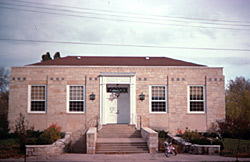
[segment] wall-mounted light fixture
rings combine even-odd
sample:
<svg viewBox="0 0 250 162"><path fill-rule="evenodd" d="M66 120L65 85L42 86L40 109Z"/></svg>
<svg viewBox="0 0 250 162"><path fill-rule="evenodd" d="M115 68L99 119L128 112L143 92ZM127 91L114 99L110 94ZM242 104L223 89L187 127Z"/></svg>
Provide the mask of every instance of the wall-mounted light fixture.
<svg viewBox="0 0 250 162"><path fill-rule="evenodd" d="M120 85L118 84L117 83L117 87L112 89L112 93L115 94L116 97L118 98L120 95L120 90L118 86Z"/></svg>
<svg viewBox="0 0 250 162"><path fill-rule="evenodd" d="M139 96L139 98L141 101L145 100L145 96L142 92Z"/></svg>
<svg viewBox="0 0 250 162"><path fill-rule="evenodd" d="M92 91L92 94L90 94L90 100L95 100L95 95Z"/></svg>
<svg viewBox="0 0 250 162"><path fill-rule="evenodd" d="M120 91L117 87L117 89L113 89L112 92L113 93L114 93L117 98L120 96Z"/></svg>

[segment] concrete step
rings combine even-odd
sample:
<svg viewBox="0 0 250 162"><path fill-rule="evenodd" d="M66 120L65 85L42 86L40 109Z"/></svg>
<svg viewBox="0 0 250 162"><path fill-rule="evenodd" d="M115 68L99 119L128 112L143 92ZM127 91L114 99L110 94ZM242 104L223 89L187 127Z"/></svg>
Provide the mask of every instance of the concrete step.
<svg viewBox="0 0 250 162"><path fill-rule="evenodd" d="M100 131L98 131L96 145L96 153L99 154L108 154L127 153L148 153L149 151L147 145L147 144L141 137L141 133L140 131L136 129L134 125L116 124L118 125L103 125Z"/></svg>
<svg viewBox="0 0 250 162"><path fill-rule="evenodd" d="M98 138L141 138L141 134L139 130L136 130L134 125L125 125L120 124L116 125L103 125L101 130L98 132L97 137Z"/></svg>
<svg viewBox="0 0 250 162"><path fill-rule="evenodd" d="M147 143L141 138L97 138L96 145L96 153L99 154L108 154L123 153L127 153L125 154L132 153L146 153L150 152L148 150Z"/></svg>
<svg viewBox="0 0 250 162"><path fill-rule="evenodd" d="M141 138L97 138L96 144L97 143L142 143L147 142L145 141Z"/></svg>
<svg viewBox="0 0 250 162"><path fill-rule="evenodd" d="M128 154L143 153L148 153L148 151L142 150L135 150L137 151L134 150L130 151L132 150L127 150L125 151L121 150L111 151L113 150L109 151L105 150L106 151L97 151L96 154Z"/></svg>
<svg viewBox="0 0 250 162"><path fill-rule="evenodd" d="M136 133L138 132L128 133L114 133L108 132L110 133L101 132L103 133L98 133L97 136L97 138L141 138L141 136L140 132Z"/></svg>
<svg viewBox="0 0 250 162"><path fill-rule="evenodd" d="M121 150L137 150L139 149L146 150L148 149L146 144L140 145L117 145L107 144L109 145L98 144L97 146L97 150L99 151L103 150L101 151L106 150L114 150L112 151Z"/></svg>
<svg viewBox="0 0 250 162"><path fill-rule="evenodd" d="M145 143L143 144L136 145L130 144L125 145L123 144L97 144L96 147L96 153L126 153L141 152L139 153L145 152L143 153L148 153L148 151L147 144Z"/></svg>

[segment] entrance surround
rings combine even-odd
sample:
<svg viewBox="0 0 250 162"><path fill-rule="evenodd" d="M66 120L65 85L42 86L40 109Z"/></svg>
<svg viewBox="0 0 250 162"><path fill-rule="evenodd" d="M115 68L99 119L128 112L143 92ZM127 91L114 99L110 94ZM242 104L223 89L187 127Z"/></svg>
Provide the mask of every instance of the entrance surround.
<svg viewBox="0 0 250 162"><path fill-rule="evenodd" d="M100 75L100 119L98 127L98 129L101 129L102 124L108 124L107 121L105 112L106 102L106 92L107 84L117 84L122 85L124 84L129 85L130 91L129 89L130 95L129 93L130 99L130 103L129 101L130 107L130 119L129 124L134 124L136 127L137 125L136 104L136 73L107 73L101 72Z"/></svg>

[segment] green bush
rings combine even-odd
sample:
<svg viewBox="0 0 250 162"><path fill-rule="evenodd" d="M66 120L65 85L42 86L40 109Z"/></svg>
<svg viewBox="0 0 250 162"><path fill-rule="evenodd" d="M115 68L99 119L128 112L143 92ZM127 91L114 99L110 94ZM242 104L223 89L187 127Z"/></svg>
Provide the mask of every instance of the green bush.
<svg viewBox="0 0 250 162"><path fill-rule="evenodd" d="M206 132L202 134L203 137L214 138L218 137L218 134L216 132L212 132L210 133Z"/></svg>
<svg viewBox="0 0 250 162"><path fill-rule="evenodd" d="M185 131L182 135L182 138L186 140L187 141L193 141L195 139L200 139L200 134L196 131L198 130L192 131L190 131L187 127Z"/></svg>
<svg viewBox="0 0 250 162"><path fill-rule="evenodd" d="M165 130L156 131L158 132L158 138L162 138L166 139L168 136L168 132L165 131Z"/></svg>
<svg viewBox="0 0 250 162"><path fill-rule="evenodd" d="M8 132L4 130L0 130L0 139L4 139L8 138Z"/></svg>
<svg viewBox="0 0 250 162"><path fill-rule="evenodd" d="M217 139L212 141L212 145L220 145L221 150L225 149L224 148L223 142L220 140Z"/></svg>
<svg viewBox="0 0 250 162"><path fill-rule="evenodd" d="M57 139L61 139L61 134L60 136L61 131L61 127L56 125L57 124L53 124L43 132L39 137L37 141L37 144L51 144L57 140Z"/></svg>
<svg viewBox="0 0 250 162"><path fill-rule="evenodd" d="M37 143L38 138L28 138L26 144L27 145L36 145Z"/></svg>
<svg viewBox="0 0 250 162"><path fill-rule="evenodd" d="M17 142L19 143L21 151L25 151L25 146L28 142L28 139L32 137L31 136L34 130L34 127L30 127L27 120L26 120L24 115L20 113L19 116L20 117L16 120L15 127L15 133L17 137Z"/></svg>
<svg viewBox="0 0 250 162"><path fill-rule="evenodd" d="M31 138L37 138L45 131L33 130L27 130L27 134L28 132L31 136Z"/></svg>
<svg viewBox="0 0 250 162"><path fill-rule="evenodd" d="M60 135L61 138L64 138L65 136L65 132L61 132Z"/></svg>
<svg viewBox="0 0 250 162"><path fill-rule="evenodd" d="M211 141L205 138L199 138L201 139L197 138L190 141L190 142L194 144L205 145L211 145Z"/></svg>

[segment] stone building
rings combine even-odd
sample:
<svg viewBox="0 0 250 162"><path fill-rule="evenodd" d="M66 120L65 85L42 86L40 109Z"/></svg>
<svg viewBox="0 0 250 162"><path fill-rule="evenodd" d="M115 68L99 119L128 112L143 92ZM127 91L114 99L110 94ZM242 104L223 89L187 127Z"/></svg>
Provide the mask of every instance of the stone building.
<svg viewBox="0 0 250 162"><path fill-rule="evenodd" d="M219 67L211 67L173 59L164 57L98 57L76 56L70 56L42 62L20 67L12 67L10 79L9 116L10 128L13 129L15 121L20 113L24 114L29 123L36 129L45 129L54 122L61 126L63 131L75 132L81 130L83 134L90 127L97 127L100 129L103 125L112 124L131 124L138 128L143 127L149 127L153 129L164 129L176 133L177 129L183 130L187 127L192 130L205 131L209 129L212 123L225 117L225 98L223 68Z"/></svg>

